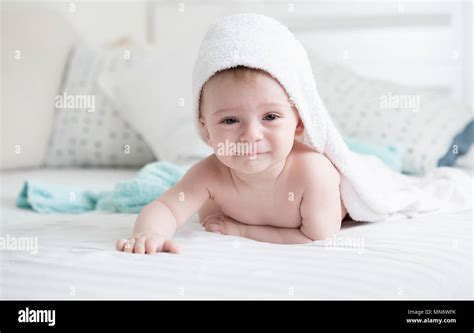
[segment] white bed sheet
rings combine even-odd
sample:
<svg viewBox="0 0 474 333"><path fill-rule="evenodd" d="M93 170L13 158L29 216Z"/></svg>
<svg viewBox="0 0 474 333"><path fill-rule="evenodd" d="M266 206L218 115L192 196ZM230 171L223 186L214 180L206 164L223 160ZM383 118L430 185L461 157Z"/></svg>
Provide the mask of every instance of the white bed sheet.
<svg viewBox="0 0 474 333"><path fill-rule="evenodd" d="M78 215L48 215L15 208L14 201L25 179L35 179L58 184L73 185L91 189L111 189L116 181L133 177L135 170L94 169L90 170L74 169L64 170L40 169L27 171L1 172L1 237L38 237L38 252L1 250L0 299L281 299L472 299L473 282L472 247L473 210L452 214L427 214L415 218L375 223L346 222L337 237L332 239L336 246L325 240L307 245L279 245L256 242L251 240L205 232L194 215L175 237L183 252L179 255L161 254L151 256L128 254L114 250L115 241L130 235L136 215L91 212Z"/></svg>

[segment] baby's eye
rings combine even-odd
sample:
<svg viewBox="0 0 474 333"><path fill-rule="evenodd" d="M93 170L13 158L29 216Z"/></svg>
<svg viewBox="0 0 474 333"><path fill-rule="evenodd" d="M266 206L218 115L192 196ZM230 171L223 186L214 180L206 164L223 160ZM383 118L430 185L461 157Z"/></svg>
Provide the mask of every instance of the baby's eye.
<svg viewBox="0 0 474 333"><path fill-rule="evenodd" d="M236 121L237 123L237 119L235 118L227 118L223 120L220 122L227 125L231 125L235 123Z"/></svg>
<svg viewBox="0 0 474 333"><path fill-rule="evenodd" d="M267 120L272 121L280 117L274 114L268 114L264 116L264 119Z"/></svg>

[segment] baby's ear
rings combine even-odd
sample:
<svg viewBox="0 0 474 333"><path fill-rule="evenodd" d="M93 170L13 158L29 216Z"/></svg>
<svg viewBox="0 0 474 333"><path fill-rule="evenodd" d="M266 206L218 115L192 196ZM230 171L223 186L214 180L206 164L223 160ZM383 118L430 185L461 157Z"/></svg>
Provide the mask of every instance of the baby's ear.
<svg viewBox="0 0 474 333"><path fill-rule="evenodd" d="M295 135L298 136L303 134L304 130L305 129L304 124L300 117L298 117L298 123L295 130Z"/></svg>
<svg viewBox="0 0 474 333"><path fill-rule="evenodd" d="M203 118L200 115L199 119L199 123L201 132L201 135L208 145L212 147L210 139L210 136L205 122Z"/></svg>

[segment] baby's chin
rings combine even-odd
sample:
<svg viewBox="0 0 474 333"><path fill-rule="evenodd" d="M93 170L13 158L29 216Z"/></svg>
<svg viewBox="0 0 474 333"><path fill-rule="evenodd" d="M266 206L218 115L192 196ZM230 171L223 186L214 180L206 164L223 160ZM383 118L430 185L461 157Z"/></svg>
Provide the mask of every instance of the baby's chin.
<svg viewBox="0 0 474 333"><path fill-rule="evenodd" d="M243 156L221 157L217 156L220 161L225 165L230 168L238 172L245 174L256 174L264 171L279 161L273 161L272 155L268 153L264 153L256 156Z"/></svg>

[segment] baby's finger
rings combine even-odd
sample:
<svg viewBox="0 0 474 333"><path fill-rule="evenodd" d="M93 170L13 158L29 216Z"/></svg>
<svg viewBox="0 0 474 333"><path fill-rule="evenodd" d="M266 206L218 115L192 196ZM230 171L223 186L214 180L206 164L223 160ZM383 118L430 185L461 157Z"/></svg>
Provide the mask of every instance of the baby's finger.
<svg viewBox="0 0 474 333"><path fill-rule="evenodd" d="M201 223L202 226L205 227L210 223L213 223L211 222L216 220L212 218L207 217L209 218L204 219Z"/></svg>
<svg viewBox="0 0 474 333"><path fill-rule="evenodd" d="M133 252L135 242L135 238L131 238L127 240L124 245L124 250L122 251L129 253Z"/></svg>
<svg viewBox="0 0 474 333"><path fill-rule="evenodd" d="M124 247L124 246L127 241L126 239L121 239L116 242L116 249L119 251L123 251Z"/></svg>
<svg viewBox="0 0 474 333"><path fill-rule="evenodd" d="M160 240L155 238L156 237L151 237L153 238L148 238L145 242L145 248L146 254L155 254L157 250L157 248L160 242Z"/></svg>
<svg viewBox="0 0 474 333"><path fill-rule="evenodd" d="M204 222L202 226L207 230L212 224L218 223L218 221L214 220L209 220Z"/></svg>
<svg viewBox="0 0 474 333"><path fill-rule="evenodd" d="M222 215L221 213L213 213L215 214L211 214L204 218L205 219L201 221L201 225L205 226L207 224L210 222L216 221L220 221L219 220Z"/></svg>
<svg viewBox="0 0 474 333"><path fill-rule="evenodd" d="M206 231L210 231L211 226L215 223L206 223L204 226L204 227Z"/></svg>
<svg viewBox="0 0 474 333"><path fill-rule="evenodd" d="M165 240L165 241L163 245L163 252L168 252L174 254L178 254L179 252L179 248L175 243L170 240Z"/></svg>
<svg viewBox="0 0 474 333"><path fill-rule="evenodd" d="M219 233L223 234L223 228L221 224L219 223L210 223L206 228L206 230L212 232Z"/></svg>
<svg viewBox="0 0 474 333"><path fill-rule="evenodd" d="M137 238L136 237L136 241L134 247L134 252L140 254L144 254L145 252L145 242L146 238L145 236L141 236Z"/></svg>
<svg viewBox="0 0 474 333"><path fill-rule="evenodd" d="M173 246L172 242L161 237L161 238L158 239L158 244L156 248L156 252L166 252L177 253L177 247Z"/></svg>

